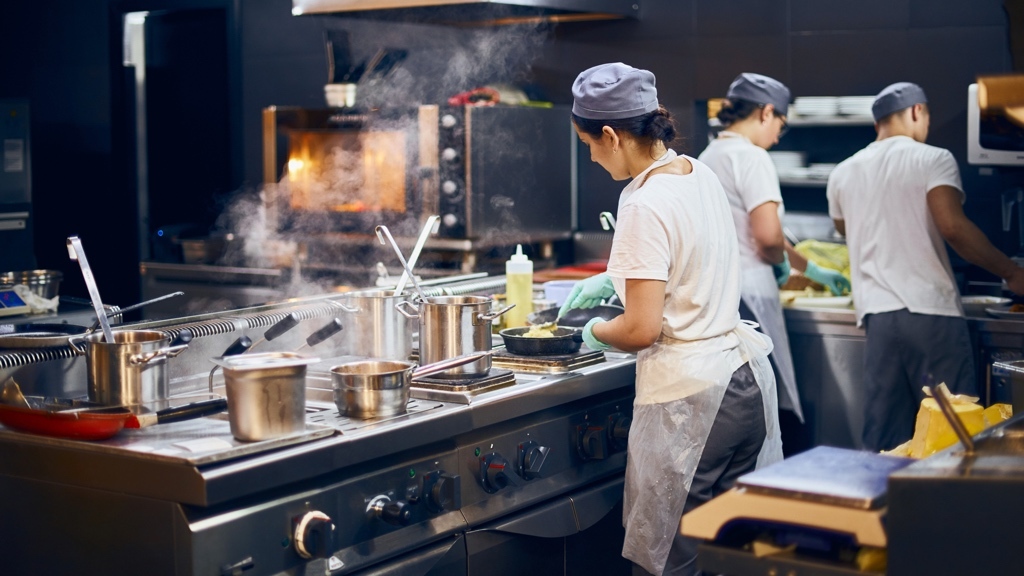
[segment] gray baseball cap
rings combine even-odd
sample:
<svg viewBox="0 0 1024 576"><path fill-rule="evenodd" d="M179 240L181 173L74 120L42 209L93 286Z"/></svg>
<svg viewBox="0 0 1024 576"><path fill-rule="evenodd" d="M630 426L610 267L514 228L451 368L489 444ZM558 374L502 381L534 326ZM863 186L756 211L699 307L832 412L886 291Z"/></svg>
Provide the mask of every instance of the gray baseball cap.
<svg viewBox="0 0 1024 576"><path fill-rule="evenodd" d="M659 106L655 84L655 76L649 71L635 68L622 63L609 63L592 67L580 73L573 84L572 91L574 100L572 112L579 117L598 120L621 119L637 117L657 110Z"/></svg>
<svg viewBox="0 0 1024 576"><path fill-rule="evenodd" d="M872 106L872 113L876 122L894 113L918 104L927 103L927 98L922 88L914 83L906 82L899 82L890 85L885 88L876 96Z"/></svg>
<svg viewBox="0 0 1024 576"><path fill-rule="evenodd" d="M726 95L727 100L741 99L761 105L772 104L779 115L787 115L789 103L791 96L791 92L784 84L770 77L754 73L742 73L731 84Z"/></svg>

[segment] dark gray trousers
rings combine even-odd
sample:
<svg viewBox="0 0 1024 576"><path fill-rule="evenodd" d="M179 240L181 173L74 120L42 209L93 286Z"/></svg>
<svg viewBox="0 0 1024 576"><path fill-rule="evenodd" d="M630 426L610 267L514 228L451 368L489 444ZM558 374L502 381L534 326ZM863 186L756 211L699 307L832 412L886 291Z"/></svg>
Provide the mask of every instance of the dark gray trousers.
<svg viewBox="0 0 1024 576"><path fill-rule="evenodd" d="M864 319L866 334L866 348L864 360L865 388L865 416L862 437L865 448L874 451L889 450L912 438L917 411L924 396L922 389L929 374L936 384L944 382L953 394L977 395L977 390L971 342L967 322L965 318L917 314L902 310L866 315Z"/></svg>
<svg viewBox="0 0 1024 576"><path fill-rule="evenodd" d="M749 364L745 364L733 373L698 464L684 508L683 515L731 488L739 476L754 470L757 458L766 437L766 427L762 395ZM700 540L684 537L676 530L663 576L689 576L697 574L696 565L696 548ZM646 570L634 565L633 576L649 576Z"/></svg>

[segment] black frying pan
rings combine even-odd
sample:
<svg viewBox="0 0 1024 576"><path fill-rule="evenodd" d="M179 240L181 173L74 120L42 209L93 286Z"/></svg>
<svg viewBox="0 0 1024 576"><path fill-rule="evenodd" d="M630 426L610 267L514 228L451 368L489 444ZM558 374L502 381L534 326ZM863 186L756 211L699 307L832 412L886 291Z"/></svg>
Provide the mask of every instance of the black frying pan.
<svg viewBox="0 0 1024 576"><path fill-rule="evenodd" d="M582 334L580 330L569 327L557 326L552 332L552 337L528 337L523 335L532 328L528 327L508 328L499 332L505 344L507 351L514 354L531 356L550 355L563 355L576 353L580 348L583 341Z"/></svg>
<svg viewBox="0 0 1024 576"><path fill-rule="evenodd" d="M621 306L605 305L600 305L589 309L578 308L570 310L562 318L557 321L558 326L583 327L592 318L599 317L605 320L610 320L622 314L624 310ZM558 313L558 308L550 308L530 314L527 321L531 324L543 324L555 321Z"/></svg>

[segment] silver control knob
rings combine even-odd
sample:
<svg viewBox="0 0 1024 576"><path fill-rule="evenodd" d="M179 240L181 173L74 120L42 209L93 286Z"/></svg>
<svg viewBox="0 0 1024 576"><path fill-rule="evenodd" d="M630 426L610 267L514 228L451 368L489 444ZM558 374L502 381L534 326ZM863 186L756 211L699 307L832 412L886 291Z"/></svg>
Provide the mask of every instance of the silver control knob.
<svg viewBox="0 0 1024 576"><path fill-rule="evenodd" d="M441 188L442 192L448 195L455 195L458 191L458 186L453 180L447 180L442 183Z"/></svg>
<svg viewBox="0 0 1024 576"><path fill-rule="evenodd" d="M457 216L451 213L443 215L442 219L442 223L447 227L453 227L458 225L459 221Z"/></svg>
<svg viewBox="0 0 1024 576"><path fill-rule="evenodd" d="M445 114L445 115L441 117L440 122L441 126L445 128L450 128L454 127L457 123L457 119L453 115L449 114Z"/></svg>
<svg viewBox="0 0 1024 576"><path fill-rule="evenodd" d="M450 162L456 160L458 157L458 152L454 149L449 147L444 149L441 153L441 159Z"/></svg>
<svg viewBox="0 0 1024 576"><path fill-rule="evenodd" d="M412 512L407 501L399 500L393 500L389 497L385 495L379 495L372 499L367 506L367 512L369 516L378 518L392 525L404 526L409 524Z"/></svg>

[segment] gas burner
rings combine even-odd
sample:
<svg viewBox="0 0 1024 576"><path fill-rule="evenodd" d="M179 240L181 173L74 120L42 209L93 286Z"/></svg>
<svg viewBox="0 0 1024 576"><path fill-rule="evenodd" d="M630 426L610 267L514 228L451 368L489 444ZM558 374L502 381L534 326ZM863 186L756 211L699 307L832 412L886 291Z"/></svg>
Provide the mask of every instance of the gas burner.
<svg viewBox="0 0 1024 576"><path fill-rule="evenodd" d="M516 384L515 374L510 370L492 367L486 376L454 378L440 378L426 377L413 379L411 383L411 394L413 398L466 404L470 404L473 396L500 388Z"/></svg>
<svg viewBox="0 0 1024 576"><path fill-rule="evenodd" d="M570 372L577 369L607 361L603 352L592 350L584 346L577 352L572 354L560 355L527 356L510 353L504 346L493 348L491 365L511 369L517 372L548 374L560 374Z"/></svg>
<svg viewBox="0 0 1024 576"><path fill-rule="evenodd" d="M344 434L351 434L380 427L380 424L415 417L419 414L444 407L444 404L427 400L409 399L406 412L394 415L371 418L358 418L342 415L334 405L328 405L317 403L307 402L307 423L329 426Z"/></svg>

